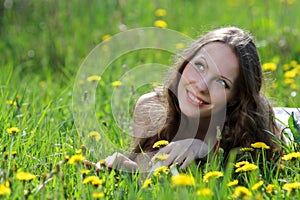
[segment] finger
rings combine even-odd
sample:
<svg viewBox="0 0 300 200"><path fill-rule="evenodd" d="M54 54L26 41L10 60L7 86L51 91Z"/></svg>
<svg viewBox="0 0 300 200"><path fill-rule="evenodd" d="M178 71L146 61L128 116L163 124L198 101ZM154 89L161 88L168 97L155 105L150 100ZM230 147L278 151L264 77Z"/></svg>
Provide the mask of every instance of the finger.
<svg viewBox="0 0 300 200"><path fill-rule="evenodd" d="M112 168L113 164L113 160L115 160L111 157L113 156L107 156L109 157L105 158L105 166L109 167L107 168Z"/></svg>
<svg viewBox="0 0 300 200"><path fill-rule="evenodd" d="M177 152L178 156L177 155L173 162L173 164L176 164L181 165L183 162L188 156L186 151L181 151L183 152L178 153L180 152Z"/></svg>
<svg viewBox="0 0 300 200"><path fill-rule="evenodd" d="M180 168L181 169L186 169L190 163L194 160L192 156L188 156L184 161Z"/></svg>
<svg viewBox="0 0 300 200"><path fill-rule="evenodd" d="M163 165L168 166L169 166L175 162L175 159L176 161L178 157L178 153L176 152L172 152L169 156L163 163Z"/></svg>
<svg viewBox="0 0 300 200"><path fill-rule="evenodd" d="M167 154L171 152L172 148L172 146L168 146L170 145L166 146L159 150L157 154Z"/></svg>
<svg viewBox="0 0 300 200"><path fill-rule="evenodd" d="M110 168L114 168L112 167L117 164L118 160L117 158L118 158L119 153L115 152L115 153L110 156L109 155L106 159L105 157L105 165Z"/></svg>
<svg viewBox="0 0 300 200"><path fill-rule="evenodd" d="M174 164L179 164L180 166L187 157L185 154L183 154L179 155L174 161Z"/></svg>
<svg viewBox="0 0 300 200"><path fill-rule="evenodd" d="M137 163L136 163L133 161L125 161L124 160L123 165L127 170L134 171L138 168Z"/></svg>

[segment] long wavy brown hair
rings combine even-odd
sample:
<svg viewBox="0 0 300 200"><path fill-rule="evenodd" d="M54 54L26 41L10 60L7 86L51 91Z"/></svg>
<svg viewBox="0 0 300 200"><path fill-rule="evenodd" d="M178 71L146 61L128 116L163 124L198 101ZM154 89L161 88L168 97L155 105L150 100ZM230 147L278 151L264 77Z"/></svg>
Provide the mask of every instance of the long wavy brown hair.
<svg viewBox="0 0 300 200"><path fill-rule="evenodd" d="M261 92L263 80L263 75L261 65L256 46L251 35L248 32L236 27L223 27L209 32L201 37L190 45L179 57L175 65L175 69L167 81L163 91L158 92L160 98L163 98L166 103L167 112L166 121L163 127L154 135L148 138L142 138L134 149L133 153L148 152L153 151L152 146L157 140L165 140L172 141L179 128L182 116L177 97L177 87L182 73L186 66L204 45L213 42L221 42L227 44L233 51L237 57L239 62L239 75L234 86L233 93L233 99L227 103L226 118L222 131L221 146L227 155L232 148L239 147L246 147L255 142L261 141L274 148L278 147L272 140L272 136L268 132L274 132L278 131L274 118L274 113L269 103Z"/></svg>

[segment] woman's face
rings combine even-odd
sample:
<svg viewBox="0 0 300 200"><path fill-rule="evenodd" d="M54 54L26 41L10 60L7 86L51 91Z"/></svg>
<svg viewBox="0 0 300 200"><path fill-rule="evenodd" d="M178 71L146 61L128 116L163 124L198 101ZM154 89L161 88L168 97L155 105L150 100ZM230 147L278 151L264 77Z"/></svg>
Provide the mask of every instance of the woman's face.
<svg viewBox="0 0 300 200"><path fill-rule="evenodd" d="M229 46L221 42L212 42L203 46L190 62L186 66L182 74L178 87L178 95L179 105L182 113L191 118L206 117L210 117L212 113L217 113L223 110L227 104L232 98L234 85L239 73L239 66L238 59Z"/></svg>

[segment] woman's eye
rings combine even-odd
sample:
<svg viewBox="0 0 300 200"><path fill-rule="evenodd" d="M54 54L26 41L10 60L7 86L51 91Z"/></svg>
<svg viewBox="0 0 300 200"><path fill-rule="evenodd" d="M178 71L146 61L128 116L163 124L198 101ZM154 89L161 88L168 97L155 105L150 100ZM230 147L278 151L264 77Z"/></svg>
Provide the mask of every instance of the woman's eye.
<svg viewBox="0 0 300 200"><path fill-rule="evenodd" d="M226 83L227 82L222 79L218 79L217 82L218 82L225 88L229 88L229 85Z"/></svg>
<svg viewBox="0 0 300 200"><path fill-rule="evenodd" d="M197 70L204 71L205 70L205 66L204 68L203 64L199 63L195 63L195 66L199 69Z"/></svg>

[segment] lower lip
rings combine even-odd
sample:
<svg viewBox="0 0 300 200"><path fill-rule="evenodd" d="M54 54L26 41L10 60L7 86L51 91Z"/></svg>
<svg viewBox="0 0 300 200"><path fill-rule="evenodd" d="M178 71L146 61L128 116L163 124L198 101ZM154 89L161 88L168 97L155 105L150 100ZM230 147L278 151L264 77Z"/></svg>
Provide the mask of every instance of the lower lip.
<svg viewBox="0 0 300 200"><path fill-rule="evenodd" d="M189 91L186 91L186 97L188 101L189 102L193 105L195 106L199 106L197 107L202 106L207 105L203 103L198 103L191 99L189 95L192 95L191 93L189 94Z"/></svg>

